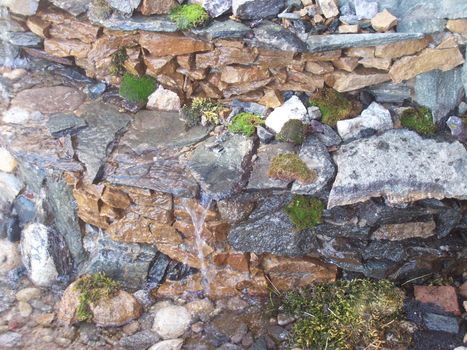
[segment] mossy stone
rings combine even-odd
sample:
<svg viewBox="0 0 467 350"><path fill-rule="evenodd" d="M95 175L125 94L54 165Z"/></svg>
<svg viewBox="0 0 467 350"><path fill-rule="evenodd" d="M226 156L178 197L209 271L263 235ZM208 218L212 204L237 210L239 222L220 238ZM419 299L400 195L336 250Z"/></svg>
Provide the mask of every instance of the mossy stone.
<svg viewBox="0 0 467 350"><path fill-rule="evenodd" d="M308 197L301 195L296 195L288 205L284 209L288 216L290 220L297 230L301 231L308 228L312 228L322 223L322 214L324 209L324 205L320 199L313 197Z"/></svg>
<svg viewBox="0 0 467 350"><path fill-rule="evenodd" d="M411 130L413 130L420 134L425 135L430 135L436 133L436 127L433 121L432 114L429 109L424 107L418 108L412 108L404 110L401 115L400 120L402 126Z"/></svg>
<svg viewBox="0 0 467 350"><path fill-rule="evenodd" d="M235 133L239 133L244 135L248 137L252 136L255 132L257 126L264 125L265 121L259 116L251 113L244 112L237 115L233 118L231 123L228 128L231 132Z"/></svg>
<svg viewBox="0 0 467 350"><path fill-rule="evenodd" d="M317 175L315 171L308 168L306 164L299 158L299 156L293 153L283 153L279 154L272 159L268 172L268 176L275 179L287 181L293 181L297 180L304 184L310 183L315 180Z"/></svg>
<svg viewBox="0 0 467 350"><path fill-rule="evenodd" d="M138 103L146 103L150 95L156 90L157 86L155 79L146 75L141 77L132 75L128 73L125 73L122 79L119 92L120 96L131 102Z"/></svg>
<svg viewBox="0 0 467 350"><path fill-rule="evenodd" d="M304 141L306 132L306 128L304 124L300 120L296 119L291 119L285 123L280 132L277 136L277 140L292 143L297 145L301 145Z"/></svg>
<svg viewBox="0 0 467 350"><path fill-rule="evenodd" d="M192 127L200 124L204 118L206 124L212 125L216 125L220 123L221 119L221 113L227 109L223 105L212 100L208 98L197 97L193 99L191 105L186 105L182 107L181 111L181 115L188 127Z"/></svg>
<svg viewBox="0 0 467 350"><path fill-rule="evenodd" d="M175 7L171 12L169 19L174 22L179 30L187 30L204 25L209 19L209 16L207 12L201 5L197 4L186 4Z"/></svg>
<svg viewBox="0 0 467 350"><path fill-rule="evenodd" d="M127 53L125 48L120 48L112 54L111 61L110 71L112 75L116 76L120 76L124 75L125 71L124 64L128 57Z"/></svg>

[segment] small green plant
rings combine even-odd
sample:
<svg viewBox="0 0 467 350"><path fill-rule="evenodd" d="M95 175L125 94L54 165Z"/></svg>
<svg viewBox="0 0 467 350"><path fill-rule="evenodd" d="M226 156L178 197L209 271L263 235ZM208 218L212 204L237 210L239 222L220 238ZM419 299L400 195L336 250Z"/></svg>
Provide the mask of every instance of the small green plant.
<svg viewBox="0 0 467 350"><path fill-rule="evenodd" d="M126 50L126 48L120 48L112 54L111 59L110 73L115 76L120 76L124 75L125 71L124 64L128 57Z"/></svg>
<svg viewBox="0 0 467 350"><path fill-rule="evenodd" d="M231 123L228 128L231 132L235 133L239 133L249 137L253 135L255 131L257 126L265 124L264 120L259 116L248 112L244 112L237 115L233 118Z"/></svg>
<svg viewBox="0 0 467 350"><path fill-rule="evenodd" d="M354 117L358 115L361 111L361 104L357 101L349 99L344 95L333 89L329 88L325 88L318 92L318 93L311 97L309 102L310 106L315 106L319 107L322 114L322 122L332 127L336 126L337 121Z"/></svg>
<svg viewBox="0 0 467 350"><path fill-rule="evenodd" d="M203 124L207 124L216 125L220 123L220 119L221 114L226 108L222 105L211 100L212 99L204 98L197 97L192 100L191 106L187 105L182 107L181 114L186 123L188 127L192 127L198 125L203 122Z"/></svg>
<svg viewBox="0 0 467 350"><path fill-rule="evenodd" d="M399 345L407 345L410 341L410 337L403 330L399 322L403 306L404 293L387 280L375 281L361 279L348 281L341 280L333 283L315 285L307 289L286 293L281 299L279 310L283 311L297 318L289 337L290 346L304 349L323 350L327 349L340 350L393 348L388 342L386 334L391 333L392 337L391 342Z"/></svg>
<svg viewBox="0 0 467 350"><path fill-rule="evenodd" d="M402 126L409 129L413 130L420 134L425 135L430 135L436 132L436 127L433 121L432 115L429 109L424 107L418 108L412 108L404 110L401 115L400 120Z"/></svg>
<svg viewBox="0 0 467 350"><path fill-rule="evenodd" d="M301 145L304 142L306 131L305 125L299 120L295 119L291 119L285 123L280 132L277 136L277 140L286 142L290 142L297 145Z"/></svg>
<svg viewBox="0 0 467 350"><path fill-rule="evenodd" d="M291 153L282 153L284 154L279 154L272 159L268 172L268 176L275 179L283 180L288 181L292 181L297 180L302 183L305 184L313 182L316 178L316 173L314 170L310 170L304 162L300 159L298 155Z"/></svg>
<svg viewBox="0 0 467 350"><path fill-rule="evenodd" d="M170 20L176 23L177 28L180 30L188 30L193 28L202 26L204 24L209 20L209 16L207 12L201 5L197 4L186 4L175 7L170 14Z"/></svg>
<svg viewBox="0 0 467 350"><path fill-rule="evenodd" d="M79 303L76 314L79 321L88 322L92 321L93 315L90 306L98 303L103 300L111 298L119 291L120 287L119 283L106 276L102 273L95 273L95 274L82 277L76 282L76 288L79 292Z"/></svg>
<svg viewBox="0 0 467 350"><path fill-rule="evenodd" d="M287 214L290 220L297 230L301 231L308 228L312 228L322 223L322 216L324 208L324 205L320 199L312 197L308 197L301 195L295 195L291 202L283 209Z"/></svg>
<svg viewBox="0 0 467 350"><path fill-rule="evenodd" d="M120 96L131 102L138 103L146 103L150 95L156 90L157 86L156 81L151 77L145 75L141 77L135 76L125 72L122 79L119 92Z"/></svg>

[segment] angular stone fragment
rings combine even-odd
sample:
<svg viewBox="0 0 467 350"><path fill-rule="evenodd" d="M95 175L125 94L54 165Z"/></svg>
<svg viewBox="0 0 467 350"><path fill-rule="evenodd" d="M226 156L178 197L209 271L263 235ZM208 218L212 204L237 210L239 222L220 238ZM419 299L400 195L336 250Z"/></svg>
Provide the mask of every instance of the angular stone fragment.
<svg viewBox="0 0 467 350"><path fill-rule="evenodd" d="M267 79L270 75L268 70L260 67L254 67L232 66L227 66L222 69L221 74L221 81L230 84L237 84Z"/></svg>
<svg viewBox="0 0 467 350"><path fill-rule="evenodd" d="M467 35L467 19L449 19L447 23L446 27L449 31L462 34Z"/></svg>
<svg viewBox="0 0 467 350"><path fill-rule="evenodd" d="M358 63L362 65L366 68L374 68L376 69L388 71L391 65L392 61L390 58L363 58L358 61Z"/></svg>
<svg viewBox="0 0 467 350"><path fill-rule="evenodd" d="M181 55L199 52L208 51L213 47L210 43L183 35L167 34L159 33L141 32L139 42L141 46L149 51L154 57L158 57L172 55Z"/></svg>
<svg viewBox="0 0 467 350"><path fill-rule="evenodd" d="M413 238L427 238L434 235L435 233L436 226L435 222L432 220L425 222L413 222L397 224L390 224L384 225L378 228L372 235L372 239L381 240L385 240L396 241Z"/></svg>
<svg viewBox="0 0 467 350"><path fill-rule="evenodd" d="M260 19L276 16L283 8L285 5L285 0L233 0L232 3L233 14L241 19L249 20Z"/></svg>
<svg viewBox="0 0 467 350"><path fill-rule="evenodd" d="M390 80L390 75L376 71L356 71L351 73L337 72L335 73L334 78L333 88L338 91L341 92L351 91L360 89L364 87L379 84Z"/></svg>
<svg viewBox="0 0 467 350"><path fill-rule="evenodd" d="M106 0L107 3L113 8L119 11L124 14L130 15L139 5L141 1L142 0Z"/></svg>
<svg viewBox="0 0 467 350"><path fill-rule="evenodd" d="M336 68L344 70L348 72L352 72L357 66L359 62L359 59L355 57L342 57L337 60L332 62L334 63L333 64Z"/></svg>
<svg viewBox="0 0 467 350"><path fill-rule="evenodd" d="M44 49L48 54L59 57L68 57L73 56L79 58L86 58L88 53L91 49L91 45L86 43L81 42L77 40L71 40L49 39L44 40Z"/></svg>
<svg viewBox="0 0 467 350"><path fill-rule="evenodd" d="M35 14L38 8L39 2L39 0L7 0L2 2L2 5L8 6L11 12L21 15L26 16L30 16Z"/></svg>
<svg viewBox="0 0 467 350"><path fill-rule="evenodd" d="M177 27L175 23L171 21L165 16L152 16L148 17L144 16L133 16L129 18L116 16L118 17L112 17L108 19L102 20L104 19L91 18L92 22L99 25L111 30L117 31L121 31L130 32L138 30L148 32L163 32L172 33L177 31Z"/></svg>
<svg viewBox="0 0 467 350"><path fill-rule="evenodd" d="M178 5L177 1L175 0L143 0L141 4L140 9L141 13L146 16L156 14L169 14L172 9Z"/></svg>
<svg viewBox="0 0 467 350"><path fill-rule="evenodd" d="M267 117L265 125L277 133L279 133L286 122L292 119L302 120L306 117L307 113L307 109L306 108L297 96L294 95L289 99L281 106L277 108Z"/></svg>
<svg viewBox="0 0 467 350"><path fill-rule="evenodd" d="M209 15L214 18L218 17L231 9L232 4L232 0L194 0L193 2L199 3L201 5L208 11Z"/></svg>
<svg viewBox="0 0 467 350"><path fill-rule="evenodd" d="M456 289L452 286L415 286L414 289L415 299L423 303L433 304L438 306L447 312L452 313L458 316L461 314L457 298Z"/></svg>
<svg viewBox="0 0 467 350"><path fill-rule="evenodd" d="M242 38L252 31L249 27L242 23L230 19L225 21L215 21L206 28L194 29L193 32L198 35L205 36L209 40L219 39L226 38L230 39L233 38Z"/></svg>
<svg viewBox="0 0 467 350"><path fill-rule="evenodd" d="M335 1L336 0L317 0L318 5L319 5L322 12L325 17L328 18L334 17L339 15L339 10Z"/></svg>
<svg viewBox="0 0 467 350"><path fill-rule="evenodd" d="M383 11L379 13L371 19L371 24L374 29L379 32L385 32L394 27L397 23L397 17L396 17L390 13L387 9L384 9Z"/></svg>
<svg viewBox="0 0 467 350"><path fill-rule="evenodd" d="M415 54L423 49L427 47L431 40L431 36L425 36L424 38L415 40L410 40L391 43L390 44L375 46L374 53L376 57L393 58L398 58L403 56L407 56Z"/></svg>
<svg viewBox="0 0 467 350"><path fill-rule="evenodd" d="M254 29L255 39L259 45L258 46L264 47L268 49L275 50L287 51L292 52L306 52L306 45L300 38L290 31L286 29L281 26L275 24L269 23L260 26Z"/></svg>
<svg viewBox="0 0 467 350"><path fill-rule="evenodd" d="M49 37L49 33L50 23L43 20L40 17L36 16L30 16L32 17L28 17L26 24L28 27L30 31L43 38Z"/></svg>
<svg viewBox="0 0 467 350"><path fill-rule="evenodd" d="M329 197L328 208L362 202L374 197L384 196L391 203L396 204L409 202L427 198L454 198L463 199L467 198L467 152L460 142L447 143L423 138L415 132L403 129L389 131L379 136L354 141L341 147L334 155L334 159L337 165L338 172Z"/></svg>

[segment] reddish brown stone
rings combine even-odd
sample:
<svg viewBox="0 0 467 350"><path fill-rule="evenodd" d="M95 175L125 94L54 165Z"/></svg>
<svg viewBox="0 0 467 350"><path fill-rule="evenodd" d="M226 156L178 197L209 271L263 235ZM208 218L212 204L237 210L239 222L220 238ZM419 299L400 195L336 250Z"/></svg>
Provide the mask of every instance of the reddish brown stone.
<svg viewBox="0 0 467 350"><path fill-rule="evenodd" d="M234 66L225 66L221 71L221 80L226 83L231 84L238 84L267 79L270 75L268 70L263 68L251 66L252 67Z"/></svg>
<svg viewBox="0 0 467 350"><path fill-rule="evenodd" d="M444 311L452 313L458 316L461 314L458 302L455 288L451 286L414 286L415 299L423 303L433 304L438 306L444 310Z"/></svg>
<svg viewBox="0 0 467 350"><path fill-rule="evenodd" d="M249 272L249 255L245 253L226 252L222 252L214 255L213 257L213 261L216 265L221 266L229 266L235 270L242 272Z"/></svg>
<svg viewBox="0 0 467 350"><path fill-rule="evenodd" d="M272 51L263 49L259 49L258 52L259 54L255 63L263 67L272 68L285 67L289 66L292 62L294 58L294 53L286 51Z"/></svg>
<svg viewBox="0 0 467 350"><path fill-rule="evenodd" d="M230 98L234 96L238 96L246 94L252 92L261 88L269 84L269 83L274 79L270 78L269 79L261 80L253 82L232 85L222 91L225 98ZM263 96L262 92L260 98Z"/></svg>
<svg viewBox="0 0 467 350"><path fill-rule="evenodd" d="M97 38L99 30L99 26L94 26L88 23L75 20L67 20L59 24L53 24L50 26L49 33L51 37L64 40L71 40L75 39L85 43L91 44L95 42Z"/></svg>
<svg viewBox="0 0 467 350"><path fill-rule="evenodd" d="M177 1L175 0L143 0L141 4L140 9L141 13L146 16L148 15L161 14L169 14L172 9L178 5Z"/></svg>
<svg viewBox="0 0 467 350"><path fill-rule="evenodd" d="M324 79L321 77L311 73L304 72L300 72L289 70L288 75L288 83L291 84L297 83L300 87L296 91L307 91L312 92L318 89L323 88L324 84Z"/></svg>
<svg viewBox="0 0 467 350"><path fill-rule="evenodd" d="M50 36L49 32L50 24L50 23L41 19L40 17L36 16L32 16L27 18L26 24L30 31L43 38L51 37Z"/></svg>
<svg viewBox="0 0 467 350"><path fill-rule="evenodd" d="M88 54L91 49L91 45L77 40L71 40L49 39L44 39L44 50L49 54L59 57L68 57L73 56L79 58L85 58Z"/></svg>
<svg viewBox="0 0 467 350"><path fill-rule="evenodd" d="M143 32L140 36L139 42L142 47L146 49L155 57L159 57L171 55L181 55L199 52L208 51L212 49L212 44L207 42L182 35L174 34L167 34L148 32Z"/></svg>
<svg viewBox="0 0 467 350"><path fill-rule="evenodd" d="M324 62L316 61L318 62L308 61L305 65L305 71L311 73L319 75L332 72L334 71L334 66L329 62Z"/></svg>
<svg viewBox="0 0 467 350"><path fill-rule="evenodd" d="M106 186L102 195L102 199L104 203L105 203L112 207L116 208L125 209L129 207L131 203L131 201L128 195L124 192L113 186Z"/></svg>

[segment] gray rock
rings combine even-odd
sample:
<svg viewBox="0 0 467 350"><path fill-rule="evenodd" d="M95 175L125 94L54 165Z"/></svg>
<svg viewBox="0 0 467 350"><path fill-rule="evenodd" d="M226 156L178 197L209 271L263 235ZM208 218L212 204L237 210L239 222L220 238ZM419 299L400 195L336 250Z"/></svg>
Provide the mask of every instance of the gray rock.
<svg viewBox="0 0 467 350"><path fill-rule="evenodd" d="M291 182L292 181L286 181L273 179L268 176L269 167L273 158L279 154L286 153L294 153L294 148L292 144L288 143L276 143L268 145L261 145L257 151L257 157L253 164L253 167L248 184L247 189L257 190L266 189L286 189Z"/></svg>
<svg viewBox="0 0 467 350"><path fill-rule="evenodd" d="M241 19L247 20L262 19L276 16L285 6L285 0L233 0L232 2L233 14Z"/></svg>
<svg viewBox="0 0 467 350"><path fill-rule="evenodd" d="M22 338L22 334L16 332L12 332L10 331L0 335L0 346L2 347L11 348L15 348L20 345L20 343Z"/></svg>
<svg viewBox="0 0 467 350"><path fill-rule="evenodd" d="M194 29L193 32L198 35L203 36L210 40L225 38L242 38L251 32L251 29L244 24L233 20L219 21L216 20L206 28Z"/></svg>
<svg viewBox="0 0 467 350"><path fill-rule="evenodd" d="M75 16L80 16L78 15L82 14L87 11L89 3L93 0L76 0L72 1L66 0L52 0L52 3L56 6L70 13Z"/></svg>
<svg viewBox="0 0 467 350"><path fill-rule="evenodd" d="M312 137L309 137L302 146L300 150L299 157L306 164L308 168L314 170L317 176L315 181L309 184L302 184L297 181L295 181L292 187L292 193L311 195L318 193L327 185L334 176L336 171L334 164L324 144Z"/></svg>
<svg viewBox="0 0 467 350"><path fill-rule="evenodd" d="M12 203L15 198L24 187L23 183L16 177L12 174L0 172L0 206L3 204L7 204Z"/></svg>
<svg viewBox="0 0 467 350"><path fill-rule="evenodd" d="M152 289L159 287L163 282L170 264L171 260L167 255L158 252L148 272L147 281L147 288Z"/></svg>
<svg viewBox="0 0 467 350"><path fill-rule="evenodd" d="M462 144L458 142L448 143L423 138L415 132L403 129L388 131L382 135L354 141L341 147L334 155L334 159L337 165L338 172L329 197L328 208L366 201L372 197L384 196L390 204L399 204L427 198L454 198L463 199L467 198L467 152Z"/></svg>
<svg viewBox="0 0 467 350"><path fill-rule="evenodd" d="M312 106L307 108L308 116L309 119L312 120L320 120L322 116L322 114L318 106ZM308 124L306 119L303 123Z"/></svg>
<svg viewBox="0 0 467 350"><path fill-rule="evenodd" d="M246 112L256 114L261 116L265 115L268 109L266 106L253 102L247 102L236 99L234 99L231 104L232 109L238 109L240 113L241 112Z"/></svg>
<svg viewBox="0 0 467 350"><path fill-rule="evenodd" d="M339 135L335 132L333 128L325 124L322 124L317 121L312 121L313 132L312 137L314 137L328 147L333 147L339 145L342 141Z"/></svg>
<svg viewBox="0 0 467 350"><path fill-rule="evenodd" d="M126 336L120 339L119 344L124 347L133 350L146 349L160 340L160 337L156 333L149 330L144 330L129 336Z"/></svg>
<svg viewBox="0 0 467 350"><path fill-rule="evenodd" d="M446 122L446 124L449 128L451 132L451 134L459 140L464 142L467 138L467 129L465 121L465 118L460 118L456 116L450 116Z"/></svg>
<svg viewBox="0 0 467 350"><path fill-rule="evenodd" d="M106 0L109 5L113 8L124 14L129 14L131 15L134 10L138 7L141 1L142 0Z"/></svg>
<svg viewBox="0 0 467 350"><path fill-rule="evenodd" d="M47 122L47 126L50 133L53 137L57 138L61 137L65 135L76 135L79 131L87 126L86 120L77 117L71 113L58 113L51 115Z"/></svg>
<svg viewBox="0 0 467 350"><path fill-rule="evenodd" d="M98 82L98 83L88 86L84 90L87 95L92 99L96 99L106 91L107 87L107 85L106 84L102 82Z"/></svg>
<svg viewBox="0 0 467 350"><path fill-rule="evenodd" d="M248 349L250 350L266 350L268 349L267 344L264 338L259 338L261 339L256 340L253 345Z"/></svg>
<svg viewBox="0 0 467 350"><path fill-rule="evenodd" d="M24 195L18 195L14 201L13 205L14 209L18 216L19 223L23 228L27 224L32 222L36 216L37 212L36 206L34 202Z"/></svg>
<svg viewBox="0 0 467 350"><path fill-rule="evenodd" d="M7 5L10 10L13 13L25 16L30 16L35 14L37 10L39 4L39 0L18 0L10 1L6 0L8 1L3 1L2 5Z"/></svg>
<svg viewBox="0 0 467 350"><path fill-rule="evenodd" d="M387 44L407 40L423 38L423 34L411 33L374 33L372 34L335 34L323 36L324 35L310 35L306 41L308 47L308 51L313 52L318 52L334 50L346 48L359 47L363 47Z"/></svg>
<svg viewBox="0 0 467 350"><path fill-rule="evenodd" d="M357 18L361 20L362 19L372 19L378 12L378 2L374 0L353 0L354 4L354 6Z"/></svg>
<svg viewBox="0 0 467 350"><path fill-rule="evenodd" d="M94 24L103 26L103 27L114 30L129 31L133 31L137 30L153 32L176 32L177 30L176 24L164 16L135 16L130 18L124 18L112 17L108 19L96 18L92 18L91 20Z"/></svg>
<svg viewBox="0 0 467 350"><path fill-rule="evenodd" d="M9 67L13 67L17 66L18 57L21 49L7 42L1 41L0 42L0 65L3 66ZM4 97L3 96L3 92L0 96Z"/></svg>
<svg viewBox="0 0 467 350"><path fill-rule="evenodd" d="M463 101L459 104L458 109L460 115L464 115L467 114L467 103Z"/></svg>
<svg viewBox="0 0 467 350"><path fill-rule="evenodd" d="M462 81L462 67L461 67L445 72L436 70L418 75L415 79L415 91L414 100L418 103L431 109L434 121L438 122L448 115L448 113L456 108L461 101L464 95L464 87Z"/></svg>
<svg viewBox="0 0 467 350"><path fill-rule="evenodd" d="M274 134L270 132L265 128L261 126L257 126L256 130L257 134L257 135L262 143L268 144L269 143L273 140L274 136Z"/></svg>
<svg viewBox="0 0 467 350"><path fill-rule="evenodd" d="M81 111L81 116L87 123L88 127L80 131L76 137L76 153L79 159L86 167L86 172L85 176L92 181L101 176L106 159L112 150L112 147L115 140L125 129L131 119L127 114L120 113L113 107L109 105L101 103L93 103L85 106Z"/></svg>
<svg viewBox="0 0 467 350"><path fill-rule="evenodd" d="M35 47L39 46L42 42L41 38L35 34L31 32L12 32L14 33L9 33L8 38L8 42L13 45L20 47Z"/></svg>
<svg viewBox="0 0 467 350"><path fill-rule="evenodd" d="M459 333L459 325L456 317L452 316L441 315L433 313L428 312L423 316L424 324L427 329L434 331L438 331L455 334Z"/></svg>
<svg viewBox="0 0 467 350"><path fill-rule="evenodd" d="M464 86L464 90L466 100L467 98L467 63L464 63L463 68L462 79ZM467 56L467 48L466 46L465 53L466 58Z"/></svg>
<svg viewBox="0 0 467 350"><path fill-rule="evenodd" d="M297 52L305 52L307 48L306 44L296 35L292 32L279 25L268 23L260 26L254 29L255 39L255 44L258 46L273 50L277 50Z"/></svg>
<svg viewBox="0 0 467 350"><path fill-rule="evenodd" d="M230 195L239 190L245 185L247 172L245 172L250 162L253 150L253 139L239 135L230 135L226 134L224 139L216 141L213 137L199 145L193 153L189 161L188 166L195 179L199 182L203 192L212 198L218 200Z"/></svg>
<svg viewBox="0 0 467 350"><path fill-rule="evenodd" d="M208 12L211 17L216 18L230 10L232 5L232 0L197 0L196 2L200 3Z"/></svg>
<svg viewBox="0 0 467 350"><path fill-rule="evenodd" d="M397 83L388 82L368 87L364 89L374 96L377 102L382 103L401 103L411 98L411 90L409 86L405 83L395 84Z"/></svg>

